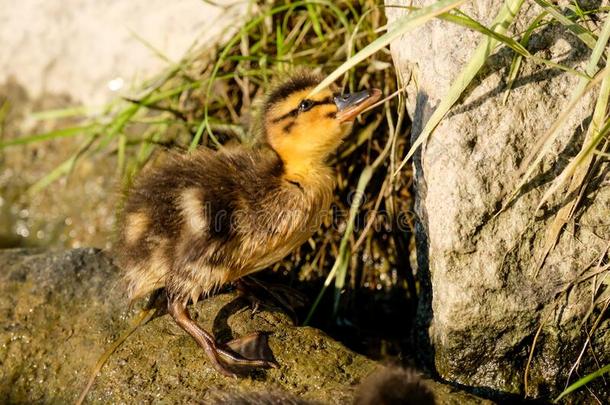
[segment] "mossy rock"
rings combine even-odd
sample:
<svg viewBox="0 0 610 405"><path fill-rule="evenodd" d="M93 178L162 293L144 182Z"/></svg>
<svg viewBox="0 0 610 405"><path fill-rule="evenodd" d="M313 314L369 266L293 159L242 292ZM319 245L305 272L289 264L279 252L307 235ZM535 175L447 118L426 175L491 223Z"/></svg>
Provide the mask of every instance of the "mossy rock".
<svg viewBox="0 0 610 405"><path fill-rule="evenodd" d="M222 341L257 331L270 331L269 344L281 368L256 371L245 378L237 379L221 376L209 365L203 350L166 315L158 316L136 330L116 351L107 362L87 397L89 403L207 402L212 394L219 392L280 391L325 404L351 403L357 383L379 366L375 362L351 351L318 330L308 327L295 327L287 314L269 307L253 314L247 302L233 293L218 295L200 302L189 310L196 321ZM70 251L50 252L35 250L0 250L0 398L2 403L74 403L85 384L95 363L109 345L128 329L130 324L140 311L139 307L129 309L120 280L120 273L103 252L93 249L78 249ZM481 403L477 399L445 386L428 381L441 403Z"/></svg>

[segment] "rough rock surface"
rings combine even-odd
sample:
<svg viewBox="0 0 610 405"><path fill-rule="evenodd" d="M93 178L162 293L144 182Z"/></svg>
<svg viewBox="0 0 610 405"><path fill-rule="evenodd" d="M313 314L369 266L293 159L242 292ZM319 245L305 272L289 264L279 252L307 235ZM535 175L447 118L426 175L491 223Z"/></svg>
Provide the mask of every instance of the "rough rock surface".
<svg viewBox="0 0 610 405"><path fill-rule="evenodd" d="M275 370L258 371L249 377L237 380L220 376L209 366L201 349L166 315L158 317L137 329L111 357L103 369L87 398L90 403L206 403L211 395L218 392L283 390L294 395L326 404L350 403L356 384L377 367L376 363L347 349L318 330L308 327L294 327L286 315L274 309L263 310L252 316L247 303L233 294L222 294L200 302L190 310L193 317L222 341L257 330L271 331L270 346L281 367ZM64 252L49 252L30 250L0 250L0 403L72 403L84 386L93 366L106 347L125 331L139 309L128 310L117 270L106 255L96 249L78 249ZM477 404L486 402L447 386L427 380L441 404Z"/></svg>
<svg viewBox="0 0 610 405"><path fill-rule="evenodd" d="M533 219L534 211L545 189L580 148L592 109L595 91L584 98L572 113L552 151L516 202L498 216L493 216L516 185L514 174L537 140L548 129L564 107L578 78L525 60L505 105L506 80L513 53L504 48L499 48L417 155L415 161L418 224L416 237L422 286L430 288L420 307L419 319L423 330L429 332L421 339L432 348L429 362L445 380L496 392L525 394L524 373L536 331L544 323L534 351L529 373L528 396L547 397L563 389L567 375L582 348L590 322L581 328L580 323L591 306L594 280L589 279L569 290L569 294L557 294L563 287L591 268L607 246L610 235L608 224L610 189L607 177L597 176L581 210L567 228L537 276L532 270L534 258L539 254L548 228L562 202L555 200ZM398 68L407 78L412 75L407 108L413 122L412 137L416 138L453 81L482 39L481 35L446 22L435 20L395 41L390 48ZM539 56L575 68L583 68L591 52L564 27L555 24L546 27L532 35L528 49ZM488 26L504 2L499 0L467 2L459 9ZM610 329L606 318L599 326L593 338L593 349L602 365L610 362ZM512 29L521 33L542 10L533 2L526 2ZM580 376L597 368L588 349L580 369ZM435 1L405 1L387 0L386 4L423 6ZM386 8L390 23L404 14L404 9Z"/></svg>

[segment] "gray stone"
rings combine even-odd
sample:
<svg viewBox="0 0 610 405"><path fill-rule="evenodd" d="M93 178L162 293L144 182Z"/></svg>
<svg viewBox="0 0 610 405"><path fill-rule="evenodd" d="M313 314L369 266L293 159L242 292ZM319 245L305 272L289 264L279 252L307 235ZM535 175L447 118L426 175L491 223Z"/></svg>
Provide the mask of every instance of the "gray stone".
<svg viewBox="0 0 610 405"><path fill-rule="evenodd" d="M554 395L563 389L569 369L578 357L591 322L581 329L580 324L592 304L593 278L576 286L567 295L557 294L567 284L586 271L604 251L610 239L608 223L610 188L601 175L592 184L583 207L568 226L537 276L532 270L534 259L540 253L546 231L563 200L551 200L548 208L534 218L534 211L545 189L580 148L593 107L595 91L586 96L573 111L550 154L516 201L498 216L494 216L517 185L515 173L535 143L551 125L564 107L578 78L525 60L505 105L506 80L513 53L505 48L498 48L459 102L443 120L415 158L418 264L424 293L418 314L423 343L432 349L429 362L445 380L496 392L525 394L524 373L536 331L545 320L534 351L529 373L528 395L536 397ZM412 73L414 78L408 89L408 112L413 121L412 138L416 139L433 111L482 39L481 34L435 19L392 43L391 50L397 67L405 77ZM528 49L540 56L581 70L590 54L589 50L561 25L548 25L532 36ZM467 3L459 9L484 24L490 24L504 1L486 0ZM595 331L593 349L602 365L610 363L610 332L605 319ZM535 3L525 3L511 30L521 33L541 10ZM588 350L579 371L580 375L597 369ZM406 13L405 9L386 8L390 23ZM409 1L389 1L385 4L412 5ZM427 5L435 1L414 1L415 6Z"/></svg>
<svg viewBox="0 0 610 405"><path fill-rule="evenodd" d="M258 330L270 332L270 346L280 365L279 369L257 371L251 376L238 380L221 376L209 365L202 349L166 315L157 317L137 329L110 358L100 374L87 398L89 403L205 403L217 392L255 392L280 391L325 404L350 404L357 383L377 367L376 363L347 349L320 331L310 327L295 327L287 315L270 307L252 315L247 302L233 294L220 294L191 306L191 314L205 329L212 331L222 341ZM31 250L0 250L0 403L73 403L85 385L93 366L108 346L127 330L140 309L128 307L118 271L103 252L93 249L78 249L69 251L51 252ZM441 404L478 404L487 402L448 386L427 380L426 384L434 391Z"/></svg>

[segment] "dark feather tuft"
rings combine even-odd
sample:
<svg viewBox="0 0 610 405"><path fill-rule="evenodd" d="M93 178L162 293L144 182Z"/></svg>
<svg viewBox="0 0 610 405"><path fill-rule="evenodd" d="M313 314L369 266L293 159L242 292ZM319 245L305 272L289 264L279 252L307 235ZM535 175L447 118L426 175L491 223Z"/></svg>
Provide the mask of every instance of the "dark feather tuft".
<svg viewBox="0 0 610 405"><path fill-rule="evenodd" d="M267 113L273 105L285 99L294 93L317 85L323 80L324 76L313 72L309 70L297 70L286 78L280 80L272 86L263 104L263 112Z"/></svg>
<svg viewBox="0 0 610 405"><path fill-rule="evenodd" d="M285 391L272 390L267 392L242 392L224 393L220 391L217 391L212 394L211 403L214 405L321 405L316 402L303 399L293 395Z"/></svg>
<svg viewBox="0 0 610 405"><path fill-rule="evenodd" d="M357 391L354 405L434 405L436 402L433 392L427 387L418 373L410 369L403 369L399 367L388 367L375 372L363 381L360 385Z"/></svg>

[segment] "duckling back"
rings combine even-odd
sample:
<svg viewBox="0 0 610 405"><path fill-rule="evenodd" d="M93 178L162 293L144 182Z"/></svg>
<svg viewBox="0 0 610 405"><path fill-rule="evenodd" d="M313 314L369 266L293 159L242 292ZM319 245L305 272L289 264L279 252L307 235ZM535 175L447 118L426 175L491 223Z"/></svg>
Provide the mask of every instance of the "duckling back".
<svg viewBox="0 0 610 405"><path fill-rule="evenodd" d="M266 267L282 258L309 238L318 227L331 202L333 182L330 173L319 173L317 181L306 185L292 183L282 177L284 169L282 161L272 149L263 146L253 149L237 148L216 152L201 149L189 155L172 154L159 167L143 172L135 183L127 198L119 232L117 251L118 264L125 272L131 300L143 296L156 289L165 287L169 296L186 301L190 298L196 301L202 293L208 293L224 284Z"/></svg>

